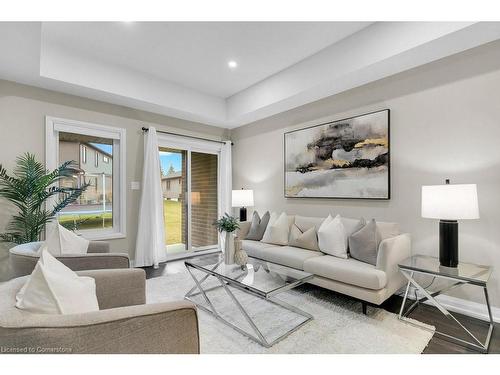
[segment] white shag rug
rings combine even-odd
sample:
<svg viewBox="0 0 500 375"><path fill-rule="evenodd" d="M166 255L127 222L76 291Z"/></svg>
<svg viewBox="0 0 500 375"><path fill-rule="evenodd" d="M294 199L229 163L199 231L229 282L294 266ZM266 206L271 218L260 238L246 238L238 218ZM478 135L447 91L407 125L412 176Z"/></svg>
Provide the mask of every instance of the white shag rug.
<svg viewBox="0 0 500 375"><path fill-rule="evenodd" d="M281 294L278 298L313 315L314 319L287 337L270 348L265 348L224 324L211 315L198 308L201 354L243 354L266 353L272 354L321 353L327 354L348 353L418 354L424 350L434 333L410 325L398 320L397 315L378 308L368 307L368 315L361 314L361 303L313 285L304 285ZM268 302L235 289L231 290L247 310L269 341L283 333L304 318ZM163 302L183 299L185 294L194 284L187 271L147 280L147 303ZM253 333L246 321L225 291L220 288L209 292L208 296L219 313L238 326ZM216 281L207 281L204 286L216 285ZM201 296L196 296L198 302L205 302ZM198 274L198 280L203 275Z"/></svg>

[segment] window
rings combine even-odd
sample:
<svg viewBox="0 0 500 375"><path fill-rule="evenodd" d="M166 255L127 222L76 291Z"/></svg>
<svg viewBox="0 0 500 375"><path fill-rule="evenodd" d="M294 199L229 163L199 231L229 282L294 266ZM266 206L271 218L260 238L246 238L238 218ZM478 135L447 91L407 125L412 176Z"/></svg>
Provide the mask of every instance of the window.
<svg viewBox="0 0 500 375"><path fill-rule="evenodd" d="M86 146L82 145L81 148L82 152L81 156L82 154L81 160L82 158L82 163L85 164L87 163L87 150Z"/></svg>
<svg viewBox="0 0 500 375"><path fill-rule="evenodd" d="M171 181L170 180L166 180L167 190L170 190L171 188Z"/></svg>
<svg viewBox="0 0 500 375"><path fill-rule="evenodd" d="M63 179L60 184L67 187L78 187L89 184L84 193L73 203L65 207L58 215L58 220L62 225L74 229L85 238L92 239L100 239L121 238L125 236L125 138L125 130L118 128L69 120L46 117L46 163L47 169L53 169L65 161L72 160L76 162L77 173L71 177ZM87 149L93 150L95 156L94 163L87 163ZM99 163L99 154L106 155L107 163ZM78 158L79 149L82 157Z"/></svg>
<svg viewBox="0 0 500 375"><path fill-rule="evenodd" d="M103 155L103 162L108 164L109 162L109 158L108 157Z"/></svg>

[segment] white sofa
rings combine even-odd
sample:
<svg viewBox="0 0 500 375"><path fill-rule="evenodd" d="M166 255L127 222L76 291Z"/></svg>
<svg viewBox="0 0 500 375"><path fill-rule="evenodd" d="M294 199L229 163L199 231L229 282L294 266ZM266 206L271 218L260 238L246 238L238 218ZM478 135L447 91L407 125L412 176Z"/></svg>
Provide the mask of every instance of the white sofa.
<svg viewBox="0 0 500 375"><path fill-rule="evenodd" d="M244 240L250 228L250 221L240 223L240 228L238 236L242 241L242 248L252 257L306 271L316 276L309 283L356 298L363 302L363 313L366 313L366 303L379 305L391 296L406 283L398 268L398 263L410 256L411 248L411 239L408 233L401 234L397 223L377 222L377 226L381 237L378 252L376 265L365 263L352 258L344 259L325 254L319 251L309 250L301 248L288 246L280 246L252 240ZM290 222L296 224L303 230L315 226L317 230L325 218L308 217L296 215L290 218ZM357 219L341 218L348 233L350 228L355 228L359 220Z"/></svg>

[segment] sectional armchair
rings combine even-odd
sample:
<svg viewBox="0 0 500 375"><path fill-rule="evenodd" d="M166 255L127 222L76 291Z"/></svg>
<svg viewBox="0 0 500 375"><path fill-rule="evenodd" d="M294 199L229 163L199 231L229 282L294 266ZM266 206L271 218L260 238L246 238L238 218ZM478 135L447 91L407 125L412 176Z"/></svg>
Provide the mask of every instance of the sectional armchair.
<svg viewBox="0 0 500 375"><path fill-rule="evenodd" d="M57 256L57 259L74 271L102 269L130 268L130 263L128 254L120 253L110 253L109 243L102 241L90 241L87 254L70 254ZM9 250L9 260L12 277L18 277L31 274L39 259L38 250L43 242L32 242L15 246Z"/></svg>
<svg viewBox="0 0 500 375"><path fill-rule="evenodd" d="M309 283L362 300L363 313L366 313L366 304L380 305L397 291L406 283L398 268L398 263L411 255L411 239L409 233L400 233L398 223L377 222L377 226L381 239L378 249L376 265L365 263L352 258L344 259L322 253L323 252L288 246L278 246L260 241L244 240L250 228L251 222L241 222L238 236L242 241L242 248L252 257L302 270L314 274L314 278ZM325 218L298 216L290 216L290 225L294 223L304 231L314 226L318 229ZM342 218L343 223L346 228L352 228L358 223L358 219Z"/></svg>
<svg viewBox="0 0 500 375"><path fill-rule="evenodd" d="M96 284L96 292L100 310L81 314L59 315L35 314L15 308L17 293L26 281L27 277L16 278L0 285L0 345L4 353L118 353L154 353L195 354L199 353L199 334L196 306L187 301L146 304L145 273L143 269L116 269L108 270L78 271L78 275L94 277Z"/></svg>

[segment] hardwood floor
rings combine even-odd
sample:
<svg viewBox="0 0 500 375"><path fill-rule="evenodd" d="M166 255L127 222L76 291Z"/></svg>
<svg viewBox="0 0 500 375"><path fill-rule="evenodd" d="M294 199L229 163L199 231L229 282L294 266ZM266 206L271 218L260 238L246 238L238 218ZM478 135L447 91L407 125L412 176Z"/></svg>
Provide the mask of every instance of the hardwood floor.
<svg viewBox="0 0 500 375"><path fill-rule="evenodd" d="M410 317L420 321L434 325L440 331L469 340L462 332L460 328L450 319L448 319L436 309L431 306L426 305L422 305L413 311ZM453 343L434 335L426 349L424 350L424 354L478 354L478 352ZM147 278L157 277L175 273L184 272L185 268L182 260L178 260L162 264L157 270L151 267L145 268ZM458 314L454 314L459 321L463 324L477 337L481 340L485 338L487 331L487 325L485 322ZM494 329L490 346L489 353L500 354L500 324L496 323ZM402 302L402 297L398 296L393 296L384 303L381 307L390 312L398 313Z"/></svg>
<svg viewBox="0 0 500 375"><path fill-rule="evenodd" d="M455 322L447 318L435 308L428 305L422 304L411 313L410 317L422 322L428 323L433 325L440 331L469 341L471 340L461 329ZM473 353L477 354L478 352L442 339L438 335L434 335L428 346L424 351L424 354L458 354ZM452 314L477 337L483 342L488 329L488 323L456 313ZM500 354L500 324L496 323L493 332L489 350L489 353ZM402 297L398 296L393 296L381 306L389 312L399 313L402 301Z"/></svg>

